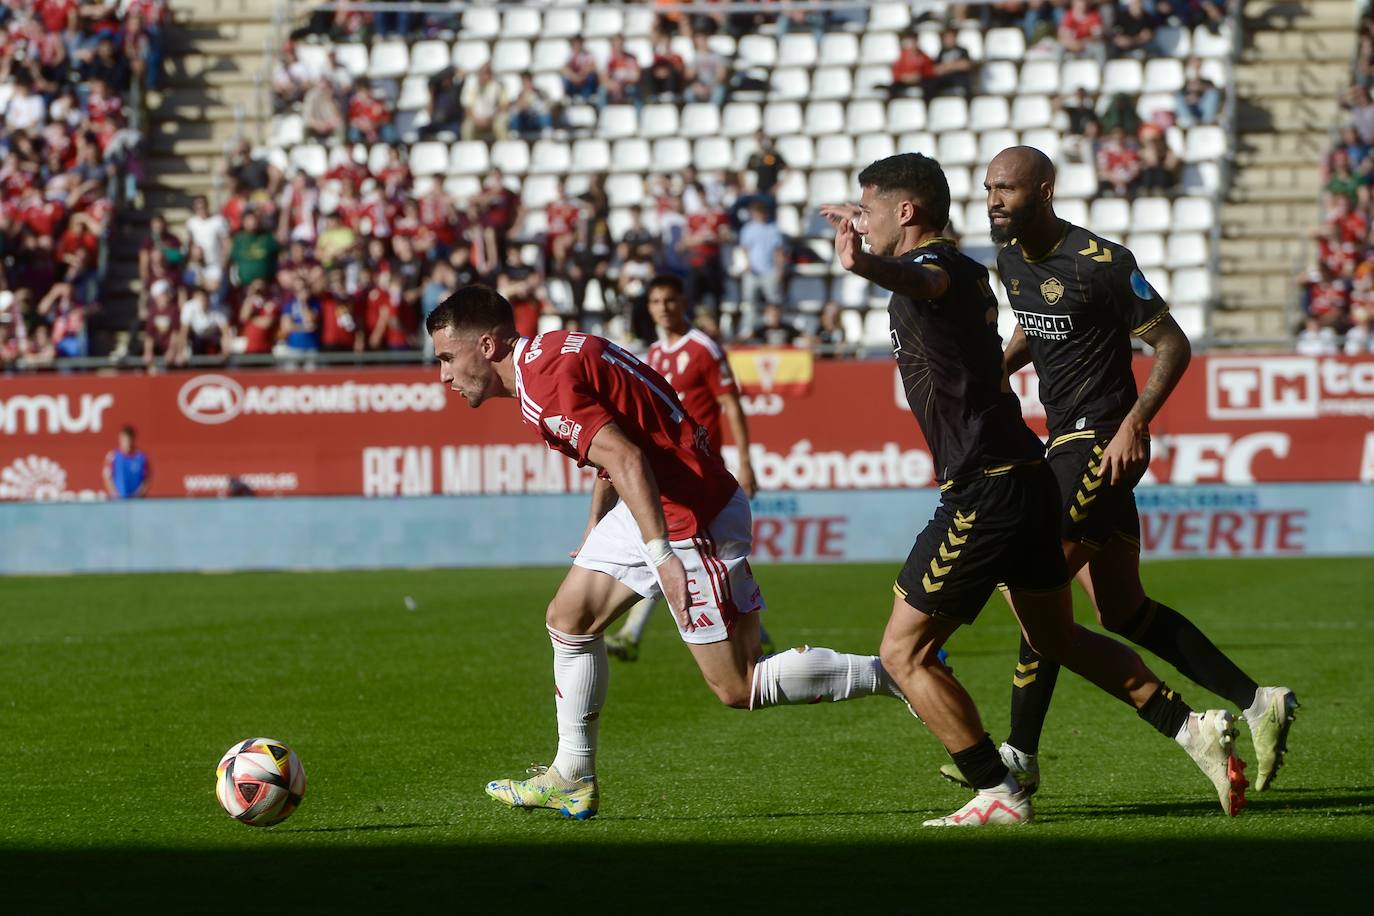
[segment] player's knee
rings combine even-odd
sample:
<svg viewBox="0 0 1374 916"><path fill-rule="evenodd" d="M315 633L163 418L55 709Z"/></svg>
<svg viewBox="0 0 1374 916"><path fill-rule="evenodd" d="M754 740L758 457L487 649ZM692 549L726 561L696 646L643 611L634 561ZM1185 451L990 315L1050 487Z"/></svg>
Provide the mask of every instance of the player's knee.
<svg viewBox="0 0 1374 916"><path fill-rule="evenodd" d="M1105 629L1112 633L1130 639L1136 639L1146 629L1154 611L1154 602L1147 598L1143 602L1133 607L1119 601L1101 601L1098 606L1098 620Z"/></svg>
<svg viewBox="0 0 1374 916"><path fill-rule="evenodd" d="M1027 640L1034 652L1053 662L1061 662L1069 648L1073 638L1072 625L1065 627L1056 625L1038 627L1034 631L1026 633Z"/></svg>
<svg viewBox="0 0 1374 916"><path fill-rule="evenodd" d="M711 683L711 689L722 704L728 707L739 709L748 709L751 705L752 684L747 681L733 680L727 683Z"/></svg>
<svg viewBox="0 0 1374 916"><path fill-rule="evenodd" d="M892 640L885 638L880 646L879 657L883 668L893 677L901 680L917 672L921 667L938 662L938 645Z"/></svg>

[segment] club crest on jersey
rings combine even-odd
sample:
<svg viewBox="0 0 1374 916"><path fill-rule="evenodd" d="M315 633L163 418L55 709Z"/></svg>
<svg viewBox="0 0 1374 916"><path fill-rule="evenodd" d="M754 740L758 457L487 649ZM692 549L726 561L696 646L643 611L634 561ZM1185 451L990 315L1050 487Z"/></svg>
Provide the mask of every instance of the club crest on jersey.
<svg viewBox="0 0 1374 916"><path fill-rule="evenodd" d="M1058 279L1054 277L1050 277L1040 285L1040 290L1046 303L1050 305L1055 305L1063 296L1065 292L1065 288L1062 282Z"/></svg>
<svg viewBox="0 0 1374 916"><path fill-rule="evenodd" d="M1068 338L1073 327L1071 315L1056 315L1030 312L1014 309L1012 310L1027 336L1053 340L1063 340Z"/></svg>
<svg viewBox="0 0 1374 916"><path fill-rule="evenodd" d="M1013 296L1019 296L1021 293L1019 286L1020 286L1020 278L1011 278L1009 281L1009 294Z"/></svg>
<svg viewBox="0 0 1374 916"><path fill-rule="evenodd" d="M583 425L561 415L556 415L544 418L544 422L552 435L569 443L573 448L577 448Z"/></svg>

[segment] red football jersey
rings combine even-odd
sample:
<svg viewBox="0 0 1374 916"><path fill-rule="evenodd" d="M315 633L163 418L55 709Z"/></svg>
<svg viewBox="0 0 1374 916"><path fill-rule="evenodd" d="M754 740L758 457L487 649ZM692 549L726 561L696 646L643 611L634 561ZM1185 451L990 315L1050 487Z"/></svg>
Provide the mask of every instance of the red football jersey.
<svg viewBox="0 0 1374 916"><path fill-rule="evenodd" d="M739 485L707 440L707 432L690 417L668 381L627 351L603 338L575 332L553 331L518 341L514 355L517 395L525 423L536 428L545 444L586 466L592 441L603 426L613 421L622 433L641 449L656 479L671 540L685 540L704 530L732 498Z"/></svg>
<svg viewBox="0 0 1374 916"><path fill-rule="evenodd" d="M722 441L721 406L718 399L725 394L739 394L724 351L714 340L698 329L692 329L671 345L658 341L650 347L647 360L649 365L673 386L691 417L708 431L713 450L720 453Z"/></svg>

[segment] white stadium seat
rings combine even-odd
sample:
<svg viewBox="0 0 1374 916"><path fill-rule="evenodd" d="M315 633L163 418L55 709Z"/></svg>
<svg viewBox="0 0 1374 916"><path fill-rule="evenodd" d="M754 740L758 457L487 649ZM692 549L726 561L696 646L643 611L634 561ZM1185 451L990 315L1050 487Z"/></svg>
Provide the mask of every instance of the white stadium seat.
<svg viewBox="0 0 1374 916"><path fill-rule="evenodd" d="M601 110L596 132L601 136L610 139L636 136L639 132L638 115L633 105L607 105Z"/></svg>
<svg viewBox="0 0 1374 916"><path fill-rule="evenodd" d="M1226 61L1221 59L1205 59L1201 61L1200 75L1209 80L1216 86L1224 88L1228 85L1228 73Z"/></svg>
<svg viewBox="0 0 1374 916"><path fill-rule="evenodd" d="M493 143L490 150L490 160L501 167L503 172L510 175L524 175L528 170L530 157L528 144L522 140L507 140Z"/></svg>
<svg viewBox="0 0 1374 916"><path fill-rule="evenodd" d="M654 140L652 156L654 164L654 170L658 172L679 173L692 164L692 148L689 139L677 136L666 136Z"/></svg>
<svg viewBox="0 0 1374 916"><path fill-rule="evenodd" d="M814 137L842 131L844 126L844 110L842 104L836 101L817 101L809 104L806 109L804 132Z"/></svg>
<svg viewBox="0 0 1374 916"><path fill-rule="evenodd" d="M580 35L586 35L583 26L583 18L580 10L555 6L544 13L542 27L537 31L536 36L541 35L547 38L569 38Z"/></svg>
<svg viewBox="0 0 1374 916"><path fill-rule="evenodd" d="M1094 232L1111 240L1120 240L1130 226L1130 205L1125 199L1104 197L1091 201L1089 217L1089 228Z"/></svg>
<svg viewBox="0 0 1374 916"><path fill-rule="evenodd" d="M864 34L861 43L860 57L869 65L884 65L889 66L897 60L900 54L900 43L896 34L870 31Z"/></svg>
<svg viewBox="0 0 1374 916"><path fill-rule="evenodd" d="M776 196L780 204L800 205L808 202L808 185L805 177L800 171L790 170L784 173L776 192ZM842 199L847 199L850 195L845 195Z"/></svg>
<svg viewBox="0 0 1374 916"><path fill-rule="evenodd" d="M968 119L968 129L978 132L1004 129L1010 124L1009 106L1006 98L991 96L979 96L974 98L969 108Z"/></svg>
<svg viewBox="0 0 1374 916"><path fill-rule="evenodd" d="M858 345L863 341L864 313L858 309L846 308L841 313L841 323L846 342L853 345Z"/></svg>
<svg viewBox="0 0 1374 916"><path fill-rule="evenodd" d="M394 106L399 110L416 111L426 108L430 99L430 94L427 79L424 75L412 75L405 78L402 83L400 92ZM447 48L445 47L445 61L447 58Z"/></svg>
<svg viewBox="0 0 1374 916"><path fill-rule="evenodd" d="M818 49L815 37L809 32L789 32L780 39L777 48L777 56L775 66L780 68L789 67L810 68L816 66L818 59Z"/></svg>
<svg viewBox="0 0 1374 916"><path fill-rule="evenodd" d="M274 147L288 148L304 142L304 126L302 117L298 114L285 114L274 117L271 126L269 144Z"/></svg>
<svg viewBox="0 0 1374 916"><path fill-rule="evenodd" d="M936 158L947 169L951 166L970 166L976 163L978 156L978 144L974 134L967 131L950 131L938 135L938 153Z"/></svg>
<svg viewBox="0 0 1374 916"><path fill-rule="evenodd" d="M538 37L542 30L541 14L537 8L508 8L503 16L501 35L506 38L521 38L530 39Z"/></svg>
<svg viewBox="0 0 1374 916"><path fill-rule="evenodd" d="M461 141L453 144L449 151L447 171L451 175L468 174L485 175L490 167L489 149L485 142L477 141Z"/></svg>
<svg viewBox="0 0 1374 916"><path fill-rule="evenodd" d="M842 307L853 308L862 308L866 306L870 297L870 282L863 277L846 272L837 279L832 285L832 293L835 299Z"/></svg>
<svg viewBox="0 0 1374 916"><path fill-rule="evenodd" d="M912 4L908 2L879 2L872 4L869 8L868 28L870 32L879 31L901 32L907 29L911 23L911 10Z"/></svg>
<svg viewBox="0 0 1374 916"><path fill-rule="evenodd" d="M938 147L935 135L924 131L913 131L901 134L898 138L897 143L898 151L904 153L914 152L933 157L937 157Z"/></svg>
<svg viewBox="0 0 1374 916"><path fill-rule="evenodd" d="M1074 225L1087 226L1089 214L1086 201L1079 199L1067 199L1057 194L1055 201L1056 214Z"/></svg>
<svg viewBox="0 0 1374 916"><path fill-rule="evenodd" d="M531 175L564 174L568 172L571 166L571 153L567 143L553 140L540 140L533 144L529 169Z"/></svg>
<svg viewBox="0 0 1374 916"><path fill-rule="evenodd" d="M925 130L927 122L927 110L923 100L911 98L898 98L890 101L887 106L887 122L886 126L889 131L899 134L911 131Z"/></svg>
<svg viewBox="0 0 1374 916"><path fill-rule="evenodd" d="M1056 189L1056 196L1061 197L1086 199L1095 197L1098 191L1098 183L1094 166L1089 163L1066 163L1059 168Z"/></svg>
<svg viewBox="0 0 1374 916"><path fill-rule="evenodd" d="M1191 52L1193 56L1204 58L1224 58L1229 57L1232 51L1232 41L1229 28L1223 27L1219 34L1214 35L1204 26L1199 25L1193 30Z"/></svg>
<svg viewBox="0 0 1374 916"><path fill-rule="evenodd" d="M776 222L781 232L786 236L795 237L801 235L801 222L799 213L797 208L793 206L778 206L776 216Z"/></svg>
<svg viewBox="0 0 1374 916"><path fill-rule="evenodd" d="M979 137L979 152L978 159L979 165L985 168L997 154L1010 147L1018 145L1018 134L1012 130L993 130L984 132ZM980 168L979 177L979 184L981 184L983 169Z"/></svg>
<svg viewBox="0 0 1374 916"><path fill-rule="evenodd" d="M652 170L652 157L649 142L641 137L620 138L614 142L612 152L612 171L624 173L644 173Z"/></svg>
<svg viewBox="0 0 1374 916"><path fill-rule="evenodd" d="M1107 62L1102 74L1101 92L1106 95L1117 94L1135 95L1141 91L1143 76L1140 61L1130 58L1123 58Z"/></svg>
<svg viewBox="0 0 1374 916"><path fill-rule="evenodd" d="M490 61L491 45L485 40L466 39L456 42L453 47L452 62L453 66L465 72L473 72Z"/></svg>
<svg viewBox="0 0 1374 916"><path fill-rule="evenodd" d="M1174 93L1142 93L1139 97L1136 108L1137 113L1141 120L1146 122L1155 121L1155 112L1164 111L1172 113L1174 109Z"/></svg>
<svg viewBox="0 0 1374 916"><path fill-rule="evenodd" d="M1188 129L1184 158L1190 162L1209 162L1218 160L1224 157L1227 151L1227 141L1224 129L1217 126L1196 126Z"/></svg>
<svg viewBox="0 0 1374 916"><path fill-rule="evenodd" d="M723 135L733 137L750 136L761 127L762 120L760 110L757 104L750 102L731 102L726 104L722 112L721 121ZM776 131L769 130L770 133L776 135Z"/></svg>
<svg viewBox="0 0 1374 916"><path fill-rule="evenodd" d="M1176 303L1170 305L1170 313L1185 335L1191 340L1198 340L1206 336L1206 326L1207 312L1201 303L1193 304Z"/></svg>
<svg viewBox="0 0 1374 916"><path fill-rule="evenodd" d="M1020 130L1027 130L1047 128L1053 124L1054 111L1051 100L1047 96L1029 95L1019 95L1012 100L1010 123Z"/></svg>
<svg viewBox="0 0 1374 916"><path fill-rule="evenodd" d="M507 39L496 42L492 49L491 60L493 71L498 74L508 73L517 75L529 71L532 63L532 56L529 42L523 39Z"/></svg>
<svg viewBox="0 0 1374 916"><path fill-rule="evenodd" d="M1172 269L1205 266L1208 261L1208 248L1206 236L1201 233L1185 232L1177 232L1169 235L1167 247L1167 265Z"/></svg>
<svg viewBox="0 0 1374 916"><path fill-rule="evenodd" d="M981 247L989 241L990 224L987 213L987 206L985 198L980 195L974 195L962 210L962 219L955 224L963 237L962 242L965 247L974 246Z"/></svg>
<svg viewBox="0 0 1374 916"><path fill-rule="evenodd" d="M536 42L533 50L531 68L536 73L552 73L557 74L566 65L570 55L570 44L565 38L545 38Z"/></svg>
<svg viewBox="0 0 1374 916"><path fill-rule="evenodd" d="M850 136L842 134L819 137L816 141L814 167L821 169L850 168L855 162L854 144Z"/></svg>
<svg viewBox="0 0 1374 916"><path fill-rule="evenodd" d="M791 135L776 139L776 150L782 158L791 168L808 169L812 167L815 158L813 138L803 135Z"/></svg>
<svg viewBox="0 0 1374 916"><path fill-rule="evenodd" d="M796 102L781 101L769 103L763 110L762 121L763 130L772 137L798 133L802 131L804 120L802 106ZM725 123L727 133L738 135L744 133L731 131L731 125L727 116Z"/></svg>
<svg viewBox="0 0 1374 916"><path fill-rule="evenodd" d="M1070 59L1063 64L1061 72L1061 84L1065 93L1071 93L1082 88L1094 93L1099 90L1101 83L1101 72L1096 61L1088 59Z"/></svg>
<svg viewBox="0 0 1374 916"><path fill-rule="evenodd" d="M821 41L819 52L819 63L824 66L835 66L854 67L861 63L859 52L859 40L853 33L833 32L824 35Z"/></svg>
<svg viewBox="0 0 1374 916"><path fill-rule="evenodd" d="M977 28L964 27L958 30L956 44L966 50L974 62L981 61L984 57L984 50L983 33Z"/></svg>
<svg viewBox="0 0 1374 916"><path fill-rule="evenodd" d="M323 175L327 170L327 155L324 147L318 144L304 144L293 147L290 153L290 161L293 166L306 174L317 178Z"/></svg>
<svg viewBox="0 0 1374 916"><path fill-rule="evenodd" d="M1172 218L1170 202L1167 198L1155 197L1141 197L1132 202L1131 227L1133 232L1149 233L1168 232L1172 227Z"/></svg>
<svg viewBox="0 0 1374 916"><path fill-rule="evenodd" d="M461 35L465 38L493 39L501 33L501 23L500 14L497 10L484 8L479 5L474 4L463 11Z"/></svg>
<svg viewBox="0 0 1374 916"><path fill-rule="evenodd" d="M670 104L647 104L640 110L640 135L649 138L676 136L679 131L678 109L676 105Z"/></svg>
<svg viewBox="0 0 1374 916"><path fill-rule="evenodd" d="M1154 58L1146 62L1141 84L1152 93L1172 93L1181 89L1185 81L1184 71L1181 61L1175 58Z"/></svg>
<svg viewBox="0 0 1374 916"><path fill-rule="evenodd" d="M772 69L777 63L777 46L772 36L759 34L748 34L743 36L738 40L737 47L738 63L745 67L756 67Z"/></svg>
<svg viewBox="0 0 1374 916"><path fill-rule="evenodd" d="M941 97L933 100L927 107L926 115L927 119L925 129L938 134L946 131L965 130L968 126L968 104L964 99L955 97Z"/></svg>
<svg viewBox="0 0 1374 916"><path fill-rule="evenodd" d="M691 103L683 107L680 120L680 129L681 135L689 138L718 136L720 132L720 107L707 103Z"/></svg>
<svg viewBox="0 0 1374 916"><path fill-rule="evenodd" d="M1060 68L1058 62L1051 60L1028 60L1021 66L1019 92L1023 94L1035 94L1053 96L1061 93Z"/></svg>
<svg viewBox="0 0 1374 916"><path fill-rule="evenodd" d="M869 133L890 130L883 103L875 100L859 100L850 102L846 109L846 117L845 132L860 137Z"/></svg>
<svg viewBox="0 0 1374 916"><path fill-rule="evenodd" d="M408 47L403 41L378 41L371 47L368 71L369 78L374 80L399 78L410 70L410 52Z"/></svg>
<svg viewBox="0 0 1374 916"><path fill-rule="evenodd" d="M441 71L451 64L451 54L449 44L440 40L420 40L410 47L409 76L429 76Z"/></svg>
<svg viewBox="0 0 1374 916"><path fill-rule="evenodd" d="M820 170L811 172L809 186L809 201L818 203L848 200L854 196L855 189L850 184L847 172L838 170Z"/></svg>
<svg viewBox="0 0 1374 916"><path fill-rule="evenodd" d="M627 34L624 28L624 23L621 10L617 8L608 8L597 5L590 5L587 9L583 22L581 34L589 38L609 39L614 36Z"/></svg>
<svg viewBox="0 0 1374 916"><path fill-rule="evenodd" d="M811 87L810 74L808 70L801 68L787 68L775 70L772 72L770 99L803 101L810 95Z"/></svg>
<svg viewBox="0 0 1374 916"><path fill-rule="evenodd" d="M367 46L359 44L337 44L332 47L337 63L355 77L363 77L368 73L369 55Z"/></svg>
<svg viewBox="0 0 1374 916"><path fill-rule="evenodd" d="M1174 201L1172 216L1174 231L1210 232L1215 220L1213 204L1210 199L1199 197L1183 197Z"/></svg>
<svg viewBox="0 0 1374 916"><path fill-rule="evenodd" d="M1148 272L1146 278L1162 299L1167 303L1172 302L1172 282L1170 272L1161 268Z"/></svg>
<svg viewBox="0 0 1374 916"><path fill-rule="evenodd" d="M1131 233L1125 239L1124 244L1134 255L1138 266L1143 269L1162 267L1165 262L1165 243L1164 236L1158 233L1147 232L1145 233Z"/></svg>
<svg viewBox="0 0 1374 916"><path fill-rule="evenodd" d="M885 87L891 83L891 72L890 67L880 66L860 66L856 70L853 82L855 98L862 98L885 99L887 95Z"/></svg>
<svg viewBox="0 0 1374 916"><path fill-rule="evenodd" d="M824 67L816 71L812 83L811 99L850 99L853 95L853 87L850 70L846 67Z"/></svg>
<svg viewBox="0 0 1374 916"><path fill-rule="evenodd" d="M643 203L645 198L643 181L638 175L628 174L613 174L607 178L606 189L610 204L614 207L628 207Z"/></svg>
<svg viewBox="0 0 1374 916"><path fill-rule="evenodd" d="M1023 31L1018 28L995 28L989 30L985 36L984 49L986 59L991 60L1020 61L1025 54L1025 40Z"/></svg>
<svg viewBox="0 0 1374 916"><path fill-rule="evenodd" d="M1181 188L1187 195L1204 196L1220 192L1220 169L1218 163L1205 162L1185 164L1182 175Z"/></svg>
<svg viewBox="0 0 1374 916"><path fill-rule="evenodd" d="M884 310L876 309L870 309L864 316L862 338L862 343L866 346L877 347L891 347L891 330L889 314Z"/></svg>
<svg viewBox="0 0 1374 916"><path fill-rule="evenodd" d="M717 136L696 138L694 149L694 164L699 171L706 172L722 171L730 169L733 164L733 149L728 139Z"/></svg>
<svg viewBox="0 0 1374 916"><path fill-rule="evenodd" d="M409 157L409 165L413 174L418 176L446 174L449 164L449 151L447 145L440 142L429 141L415 144L411 147Z"/></svg>
<svg viewBox="0 0 1374 916"><path fill-rule="evenodd" d="M981 71L980 85L982 92L994 95L1007 96L1014 96L1019 91L1019 77L1017 68L1014 63L1003 60L994 60L984 64Z"/></svg>
<svg viewBox="0 0 1374 916"><path fill-rule="evenodd" d="M967 200L973 196L974 186L970 169L956 165L945 165L943 163L952 202L958 202Z"/></svg>
<svg viewBox="0 0 1374 916"><path fill-rule="evenodd" d="M896 150L893 137L886 133L868 133L859 137L855 147L854 160L856 164L863 166L895 154Z"/></svg>
<svg viewBox="0 0 1374 916"><path fill-rule="evenodd" d="M1154 46L1159 57L1182 59L1190 56L1192 43L1190 34L1185 30L1180 28L1161 26L1155 30Z"/></svg>
<svg viewBox="0 0 1374 916"><path fill-rule="evenodd" d="M1056 163L1060 161L1060 135L1058 131L1051 128L1042 128L1024 131L1021 136L1021 143L1039 150Z"/></svg>
<svg viewBox="0 0 1374 916"><path fill-rule="evenodd" d="M611 167L610 145L604 138L581 138L574 142L571 155L571 172L583 174L609 172Z"/></svg>
<svg viewBox="0 0 1374 916"><path fill-rule="evenodd" d="M1212 273L1204 268L1188 268L1174 271L1171 276L1172 303L1203 303L1212 298Z"/></svg>

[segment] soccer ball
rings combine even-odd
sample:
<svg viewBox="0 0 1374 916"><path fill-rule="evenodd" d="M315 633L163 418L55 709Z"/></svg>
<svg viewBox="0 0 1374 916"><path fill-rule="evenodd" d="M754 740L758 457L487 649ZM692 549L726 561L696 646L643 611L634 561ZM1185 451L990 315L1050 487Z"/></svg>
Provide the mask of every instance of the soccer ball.
<svg viewBox="0 0 1374 916"><path fill-rule="evenodd" d="M230 816L243 823L257 827L271 827L284 821L300 805L306 790L306 775L297 755L284 743L268 738L252 738L233 745L221 759L217 767L216 796L221 806Z"/></svg>

